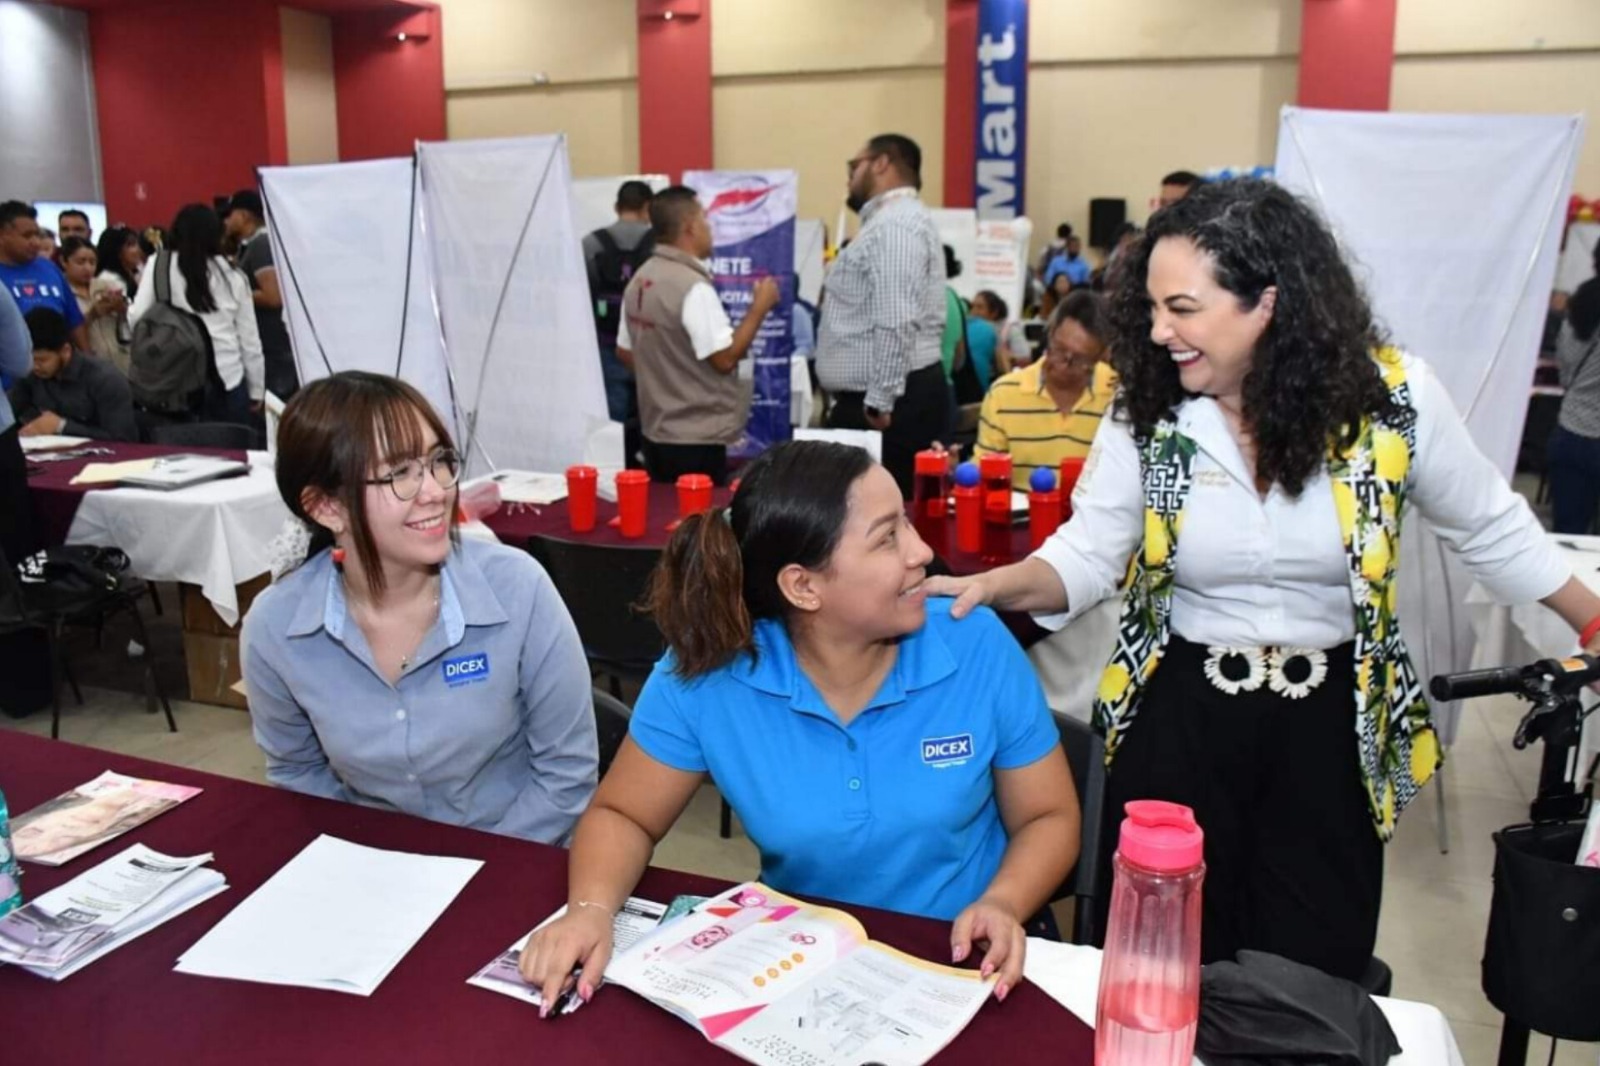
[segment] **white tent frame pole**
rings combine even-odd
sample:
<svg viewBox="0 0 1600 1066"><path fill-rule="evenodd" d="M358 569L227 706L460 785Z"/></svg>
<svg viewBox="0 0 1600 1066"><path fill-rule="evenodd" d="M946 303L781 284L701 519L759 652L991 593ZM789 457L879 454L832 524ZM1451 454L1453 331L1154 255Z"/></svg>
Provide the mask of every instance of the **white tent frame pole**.
<svg viewBox="0 0 1600 1066"><path fill-rule="evenodd" d="M423 253L428 263L428 291L433 320L437 330L440 349L445 368L451 406L451 416L457 438L462 438L463 419L460 408L457 381L444 326L437 285L438 273L433 244L429 237L429 233L425 179L419 153L421 142L417 141L413 148L413 168L415 224L422 238ZM464 465L469 455L470 442L460 453ZM418 188L424 195L415 195Z"/></svg>
<svg viewBox="0 0 1600 1066"><path fill-rule="evenodd" d="M506 268L505 275L485 342L483 357L479 366L479 377L471 408L467 418L467 445L463 455L469 456L476 445L491 470L498 469L493 461L477 443L477 417L488 378L493 345L516 266L559 149L565 145L565 134L558 136L557 147L549 152L542 175L536 187Z"/></svg>

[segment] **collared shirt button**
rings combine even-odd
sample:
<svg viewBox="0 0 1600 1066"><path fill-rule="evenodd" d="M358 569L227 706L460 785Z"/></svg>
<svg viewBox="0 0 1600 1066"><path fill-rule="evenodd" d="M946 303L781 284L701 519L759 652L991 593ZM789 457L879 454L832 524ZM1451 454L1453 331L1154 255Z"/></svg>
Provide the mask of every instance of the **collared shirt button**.
<svg viewBox="0 0 1600 1066"><path fill-rule="evenodd" d="M847 745L849 750L854 751L857 749L857 741L853 738L847 738Z"/></svg>
<svg viewBox="0 0 1600 1066"><path fill-rule="evenodd" d="M398 709L395 713L396 720L403 721L407 718L407 712L403 709Z"/></svg>
<svg viewBox="0 0 1600 1066"><path fill-rule="evenodd" d="M861 789L861 780L858 778L851 778L848 783L850 790L855 791Z"/></svg>
<svg viewBox="0 0 1600 1066"><path fill-rule="evenodd" d="M407 773L406 778L408 782L415 782L417 779L417 775L414 773Z"/></svg>

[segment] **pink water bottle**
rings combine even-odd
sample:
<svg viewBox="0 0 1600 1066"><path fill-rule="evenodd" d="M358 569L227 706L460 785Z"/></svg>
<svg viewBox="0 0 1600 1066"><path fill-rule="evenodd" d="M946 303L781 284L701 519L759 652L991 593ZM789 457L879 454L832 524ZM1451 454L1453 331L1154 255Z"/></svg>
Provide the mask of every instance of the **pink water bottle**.
<svg viewBox="0 0 1600 1066"><path fill-rule="evenodd" d="M1162 801L1145 800L1127 803L1114 864L1114 879L1100 983L1096 1028L1095 1066L1187 1066L1192 1060L1199 1006L1202 883L1204 878L1203 835L1189 807Z"/></svg>

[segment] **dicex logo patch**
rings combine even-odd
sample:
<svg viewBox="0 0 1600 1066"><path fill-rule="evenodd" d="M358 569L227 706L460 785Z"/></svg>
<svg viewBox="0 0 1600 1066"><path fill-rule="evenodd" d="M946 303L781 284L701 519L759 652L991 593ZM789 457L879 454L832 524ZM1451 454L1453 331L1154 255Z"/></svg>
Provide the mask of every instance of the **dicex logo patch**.
<svg viewBox="0 0 1600 1066"><path fill-rule="evenodd" d="M971 733L941 737L924 739L921 743L921 758L924 763L933 766L943 766L964 763L973 756L973 739Z"/></svg>
<svg viewBox="0 0 1600 1066"><path fill-rule="evenodd" d="M445 682L452 687L486 681L490 675L489 657L485 651L476 654L445 660L442 664L441 669Z"/></svg>

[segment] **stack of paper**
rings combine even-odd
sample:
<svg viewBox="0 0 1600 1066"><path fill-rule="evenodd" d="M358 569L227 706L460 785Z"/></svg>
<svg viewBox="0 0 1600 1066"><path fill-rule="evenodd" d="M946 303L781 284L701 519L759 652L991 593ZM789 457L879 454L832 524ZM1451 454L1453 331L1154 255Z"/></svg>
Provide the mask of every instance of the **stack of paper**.
<svg viewBox="0 0 1600 1066"><path fill-rule="evenodd" d="M523 980L519 966L521 952L533 933L555 921L566 913L568 907L564 905L468 980L469 984L519 999L537 1006L543 1004L540 990ZM667 905L631 896L613 919L613 953L621 953L655 930L668 910ZM568 1001L563 1013L571 1013L584 1002L573 995Z"/></svg>
<svg viewBox="0 0 1600 1066"><path fill-rule="evenodd" d="M11 821L13 848L19 859L51 866L62 864L146 822L200 793L201 788L135 778L107 771L100 776L42 804Z"/></svg>
<svg viewBox="0 0 1600 1066"><path fill-rule="evenodd" d="M523 503L537 505L548 505L564 499L568 493L565 474L536 472L509 469L497 471L487 479L498 486L501 499L509 503Z"/></svg>
<svg viewBox="0 0 1600 1066"><path fill-rule="evenodd" d="M227 886L222 873L201 867L212 859L211 853L189 858L172 858L137 844L0 919L0 961L19 965L38 975L61 980L114 949L224 890Z"/></svg>
<svg viewBox="0 0 1600 1066"><path fill-rule="evenodd" d="M235 909L177 961L177 971L192 974L318 988L369 996L482 866L482 861L411 854L368 848L322 834Z"/></svg>
<svg viewBox="0 0 1600 1066"><path fill-rule="evenodd" d="M41 435L21 437L20 442L24 452L40 451L75 446L87 442L89 438L78 436L54 435Z"/></svg>

